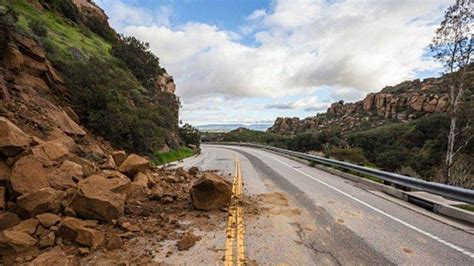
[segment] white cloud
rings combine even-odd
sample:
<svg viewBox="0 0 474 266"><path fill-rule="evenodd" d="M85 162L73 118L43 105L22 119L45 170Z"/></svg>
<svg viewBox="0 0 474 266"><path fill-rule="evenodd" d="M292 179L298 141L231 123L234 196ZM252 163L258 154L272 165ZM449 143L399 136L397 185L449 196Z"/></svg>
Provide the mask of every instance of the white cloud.
<svg viewBox="0 0 474 266"><path fill-rule="evenodd" d="M328 102L323 102L318 99L318 97L305 97L298 100L292 102L280 103L273 103L266 106L267 109L281 109L285 110L290 109L301 109L305 111L307 111L316 112L325 110L329 107L330 103Z"/></svg>
<svg viewBox="0 0 474 266"><path fill-rule="evenodd" d="M185 106L199 99L204 101L216 96L225 98L256 97L280 97L312 92L319 86L329 86L334 89L332 96L346 100L354 100L371 91L377 91L386 85L393 85L404 80L415 78L416 72L434 68L437 64L424 58L424 52L431 39L447 0L358 1L354 0L332 3L321 0L277 0L269 10L256 10L247 16L246 24L241 26L241 33L256 39L256 44L251 46L241 43L239 34L207 24L190 22L172 27L169 21L170 11L162 23L150 19L146 11L118 7L110 14L112 22L122 26L124 33L135 36L151 44L151 49L159 56L162 63L175 78L178 88L177 92L182 99Z"/></svg>

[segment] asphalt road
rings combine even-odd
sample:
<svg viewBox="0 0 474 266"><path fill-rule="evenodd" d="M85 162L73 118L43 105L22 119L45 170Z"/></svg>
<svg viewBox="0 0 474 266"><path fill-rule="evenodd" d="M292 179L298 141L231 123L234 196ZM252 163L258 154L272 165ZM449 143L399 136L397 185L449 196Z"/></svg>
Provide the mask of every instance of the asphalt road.
<svg viewBox="0 0 474 266"><path fill-rule="evenodd" d="M474 235L427 216L415 207L407 207L373 193L367 188L335 175L310 167L303 163L269 152L252 148L203 145L201 155L184 161L178 165L185 167L198 166L205 170L218 170L231 179L235 169L235 159L239 157L241 168L245 195L251 197L258 196L262 209L257 213L245 212L245 254L247 262L269 265L279 264L302 265L320 264L327 265L376 265L399 264L424 265L474 265ZM222 236L215 235L211 243L224 243L225 231ZM199 253L205 258L206 253Z"/></svg>

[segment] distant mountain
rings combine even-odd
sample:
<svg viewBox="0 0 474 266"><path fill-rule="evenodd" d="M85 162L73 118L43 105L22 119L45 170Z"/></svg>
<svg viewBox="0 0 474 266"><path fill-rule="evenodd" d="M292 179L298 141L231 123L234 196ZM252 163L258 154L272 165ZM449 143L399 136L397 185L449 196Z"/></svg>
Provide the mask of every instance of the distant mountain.
<svg viewBox="0 0 474 266"><path fill-rule="evenodd" d="M273 125L269 123L260 123L258 124L251 124L247 125L243 124L209 124L196 126L197 129L203 132L228 132L234 130L238 128L245 128L258 131L265 131Z"/></svg>

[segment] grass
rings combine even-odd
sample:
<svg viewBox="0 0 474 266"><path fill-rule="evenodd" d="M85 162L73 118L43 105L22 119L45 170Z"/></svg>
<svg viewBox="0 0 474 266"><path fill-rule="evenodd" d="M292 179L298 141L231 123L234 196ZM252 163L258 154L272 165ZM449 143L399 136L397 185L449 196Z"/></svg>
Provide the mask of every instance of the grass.
<svg viewBox="0 0 474 266"><path fill-rule="evenodd" d="M73 56L72 50L79 50L84 56L111 57L109 50L111 46L99 36L88 29L84 27L81 27L70 21L47 10L41 11L35 8L24 0L15 0L11 2L13 7L19 14L19 19L17 25L25 32L34 35L29 27L28 22L36 19L48 29L48 35L44 40L63 58L72 58ZM7 1L1 0L0 5L5 5Z"/></svg>
<svg viewBox="0 0 474 266"><path fill-rule="evenodd" d="M454 205L454 207L465 210L470 212L474 212L474 205L471 205L466 204L462 205Z"/></svg>
<svg viewBox="0 0 474 266"><path fill-rule="evenodd" d="M155 153L155 160L152 162L157 165L161 165L176 161L181 160L185 158L190 157L193 155L193 151L187 147L183 147L178 149L163 153Z"/></svg>

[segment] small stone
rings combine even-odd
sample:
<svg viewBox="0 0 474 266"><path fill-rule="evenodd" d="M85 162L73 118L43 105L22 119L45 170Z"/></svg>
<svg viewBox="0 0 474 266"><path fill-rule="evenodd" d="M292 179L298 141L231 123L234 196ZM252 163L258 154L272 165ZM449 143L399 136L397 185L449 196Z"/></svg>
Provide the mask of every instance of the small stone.
<svg viewBox="0 0 474 266"><path fill-rule="evenodd" d="M122 239L121 238L118 234L112 233L109 237L107 241L107 245L106 246L108 250L112 250L121 248L123 245Z"/></svg>
<svg viewBox="0 0 474 266"><path fill-rule="evenodd" d="M196 236L191 232L187 232L183 237L181 240L179 240L177 244L178 250L187 250L194 246L195 244L200 238Z"/></svg>
<svg viewBox="0 0 474 266"><path fill-rule="evenodd" d="M36 217L39 221L45 228L49 228L54 225L58 223L61 219L59 216L51 213L44 213L36 216Z"/></svg>
<svg viewBox="0 0 474 266"><path fill-rule="evenodd" d="M55 242L55 236L54 232L50 231L52 232L50 232L44 236L39 240L39 247L42 248L53 246Z"/></svg>
<svg viewBox="0 0 474 266"><path fill-rule="evenodd" d="M89 254L90 251L89 248L85 247L80 247L82 248L78 248L78 251L80 255L85 255Z"/></svg>

